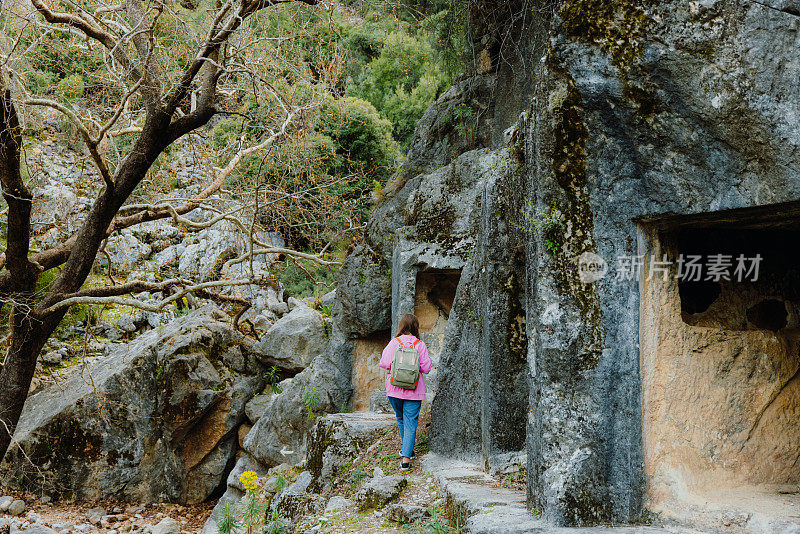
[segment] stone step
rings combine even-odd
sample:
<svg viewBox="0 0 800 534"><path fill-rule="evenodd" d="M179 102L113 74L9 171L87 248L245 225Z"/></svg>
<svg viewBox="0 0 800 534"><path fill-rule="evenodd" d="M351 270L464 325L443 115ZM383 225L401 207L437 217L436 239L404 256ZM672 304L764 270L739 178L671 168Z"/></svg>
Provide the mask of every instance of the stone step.
<svg viewBox="0 0 800 534"><path fill-rule="evenodd" d="M451 516L457 519L465 534L704 534L703 532L682 527L656 527L642 526L566 528L553 526L540 518L533 516L526 506L526 497L524 492L500 487L499 482L476 465L439 456L430 452L422 460L422 469L434 478L435 483L446 498L446 506Z"/></svg>

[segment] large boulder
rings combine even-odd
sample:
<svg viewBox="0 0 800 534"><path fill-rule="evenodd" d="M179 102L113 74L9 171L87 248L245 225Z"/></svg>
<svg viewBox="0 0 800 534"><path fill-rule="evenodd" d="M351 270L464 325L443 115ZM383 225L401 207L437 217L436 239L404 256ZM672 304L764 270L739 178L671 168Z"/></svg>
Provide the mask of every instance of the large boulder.
<svg viewBox="0 0 800 534"><path fill-rule="evenodd" d="M398 497L407 484L407 479L397 475L390 476L376 476L366 482L356 494L355 499L361 510L366 510L376 508L381 508Z"/></svg>
<svg viewBox="0 0 800 534"><path fill-rule="evenodd" d="M245 420L245 404L264 388L263 368L254 354L253 342L232 329L229 317L211 305L180 318L160 329L147 332L129 344L118 346L107 356L59 384L50 387L28 399L13 440L0 468L0 479L5 486L48 493L54 496L88 500L115 499L142 502L166 501L192 504L206 500L223 482L235 459L238 426Z"/></svg>
<svg viewBox="0 0 800 534"><path fill-rule="evenodd" d="M494 134L492 121L494 110L491 104L496 84L494 75L475 75L459 81L441 95L425 112L416 127L407 156L384 190L385 200L379 204L368 223L366 235L368 242L386 258L390 258L392 254L392 236L398 228L404 225L403 212L409 193L419 186L420 177L446 166L463 153L474 149L492 146ZM410 187L405 187L409 181L416 182Z"/></svg>
<svg viewBox="0 0 800 534"><path fill-rule="evenodd" d="M376 332L391 329L391 319L392 279L390 265L381 255L366 245L358 245L346 258L339 273L333 311L343 330L349 337L364 337Z"/></svg>
<svg viewBox="0 0 800 534"><path fill-rule="evenodd" d="M209 228L198 233L191 243L184 242L185 247L179 260L178 267L179 272L196 276L202 280L208 278L214 271L222 268L224 262L237 256L244 248L243 240L237 233L221 228Z"/></svg>
<svg viewBox="0 0 800 534"><path fill-rule="evenodd" d="M63 223L81 209L77 195L69 185L51 182L46 185L33 190L34 197L31 221L32 226L35 231L40 231L55 224Z"/></svg>
<svg viewBox="0 0 800 534"><path fill-rule="evenodd" d="M291 312L275 322L256 345L266 364L276 360L282 362L282 368L295 373L300 371L307 367L310 362L324 350L328 340L326 334L324 321L322 315L314 309L304 305L298 305Z"/></svg>
<svg viewBox="0 0 800 534"><path fill-rule="evenodd" d="M298 523L305 517L323 512L326 504L325 498L317 494L313 494L304 492L288 491L284 491L278 495L272 501L270 507L270 511L278 516L289 520L294 524Z"/></svg>
<svg viewBox="0 0 800 534"><path fill-rule="evenodd" d="M308 438L317 416L321 414L342 411L348 407L352 393L351 374L352 343L336 330L334 324L334 332L324 352L312 361L308 367L296 376L281 383L281 393L272 396L253 428L244 439L243 446L256 460L265 466L272 466L284 463L294 463L300 461L305 454Z"/></svg>
<svg viewBox="0 0 800 534"><path fill-rule="evenodd" d="M311 490L323 492L328 490L333 479L339 470L350 464L368 449L382 433L396 429L396 419L394 415L369 412L358 412L342 414L332 414L318 420L310 438L307 457L307 466L313 477Z"/></svg>

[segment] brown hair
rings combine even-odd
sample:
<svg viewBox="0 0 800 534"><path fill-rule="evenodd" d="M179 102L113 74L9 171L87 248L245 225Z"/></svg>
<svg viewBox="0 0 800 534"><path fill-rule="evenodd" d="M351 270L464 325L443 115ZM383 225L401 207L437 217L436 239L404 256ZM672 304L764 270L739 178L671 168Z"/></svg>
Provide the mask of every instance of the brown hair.
<svg viewBox="0 0 800 534"><path fill-rule="evenodd" d="M410 334L419 339L419 319L413 314L407 313L402 316L399 322L398 330L396 335L398 337L404 334Z"/></svg>

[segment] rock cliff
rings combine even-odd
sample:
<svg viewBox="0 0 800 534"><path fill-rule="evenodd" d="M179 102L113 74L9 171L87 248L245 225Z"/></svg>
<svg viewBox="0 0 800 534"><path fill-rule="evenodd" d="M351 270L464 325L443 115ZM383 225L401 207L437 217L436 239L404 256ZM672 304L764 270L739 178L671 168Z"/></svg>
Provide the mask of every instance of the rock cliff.
<svg viewBox="0 0 800 534"><path fill-rule="evenodd" d="M796 484L800 478L781 444L775 457L766 452L767 442L795 443L800 427L776 422L794 420L797 361L786 356L792 337L797 287L792 257L771 243L794 239L800 195L798 109L798 9L790 2L644 2L579 0L566 2L503 3L514 17L474 22L476 55L492 63L491 73L468 75L424 115L407 162L369 222L365 250L392 272L392 318L440 298L422 276L457 277L457 289L442 307L447 319L438 360L438 384L432 406L431 448L441 454L477 462L492 470L514 453L527 452L528 503L555 524L580 525L640 521L652 510L665 518L717 527L735 515L739 526L754 532L766 524L787 521L788 508L764 516L750 505L704 492L729 484L774 503L778 494L752 489L761 484ZM733 260L742 254L769 256L781 282L767 286L737 286L750 310L712 325L697 312L696 300L706 294L713 305L719 279L704 272L700 286L682 283L652 287L653 258L670 265L665 276L679 278L680 256L693 250L706 260L718 253ZM436 130L455 98L468 103L476 117L471 144L455 144ZM670 351L662 349L657 324L689 325ZM667 406L704 391L709 380L713 389L703 411L684 404L678 416ZM735 347L777 339L759 364ZM750 449L770 457L770 467L751 468ZM380 328L386 328L387 302L381 299L364 298L379 308ZM678 377L664 358L681 358L686 375ZM769 385L745 372L766 365ZM667 442L676 431L687 437L686 445ZM350 300L357 303L361 289L349 287ZM643 286L652 308L643 309ZM684 388L687 394L671 393L670 387Z"/></svg>

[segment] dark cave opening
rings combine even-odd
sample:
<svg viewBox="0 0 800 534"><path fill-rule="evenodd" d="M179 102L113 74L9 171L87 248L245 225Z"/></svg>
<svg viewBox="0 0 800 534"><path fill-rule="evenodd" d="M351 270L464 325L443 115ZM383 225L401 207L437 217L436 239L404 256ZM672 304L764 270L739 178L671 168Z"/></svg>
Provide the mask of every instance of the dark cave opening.
<svg viewBox="0 0 800 534"><path fill-rule="evenodd" d="M681 311L690 314L704 313L719 296L721 292L721 287L719 283L710 281L688 281L679 283L679 293L681 301Z"/></svg>
<svg viewBox="0 0 800 534"><path fill-rule="evenodd" d="M776 332L787 325L788 321L788 313L784 302L776 299L766 299L747 309L746 316L749 322L761 329L768 330Z"/></svg>
<svg viewBox="0 0 800 534"><path fill-rule="evenodd" d="M764 330L788 335L800 332L800 250L794 244L800 241L800 231L790 228L759 228L750 226L741 229L708 227L682 228L676 232L666 232L665 239L676 244L672 259L676 266L674 274L677 278L682 320L689 325L736 330Z"/></svg>

